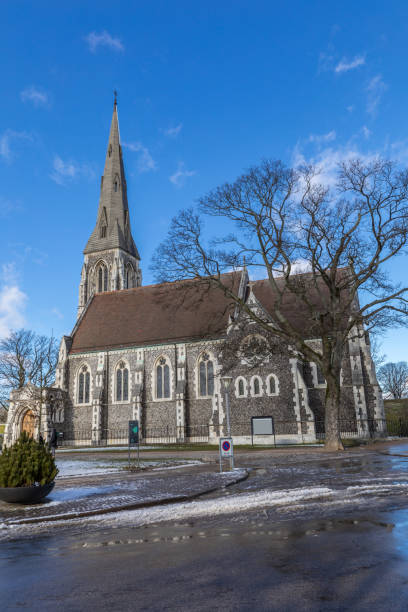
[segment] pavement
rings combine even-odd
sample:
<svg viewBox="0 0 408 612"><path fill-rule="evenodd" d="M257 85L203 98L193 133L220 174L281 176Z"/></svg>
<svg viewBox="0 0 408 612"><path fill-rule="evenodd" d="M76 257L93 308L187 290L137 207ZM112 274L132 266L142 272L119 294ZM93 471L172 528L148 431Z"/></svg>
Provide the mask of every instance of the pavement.
<svg viewBox="0 0 408 612"><path fill-rule="evenodd" d="M213 463L187 463L132 472L116 467L116 471L105 473L88 472L93 459L86 462L80 459L76 462L84 469L84 463L88 468L83 475L57 478L55 487L48 497L40 503L33 505L11 504L0 501L0 525L3 529L11 526L75 519L125 510L129 510L192 500L198 497L235 484L248 476L247 470L241 469L220 473L217 465ZM105 460L102 465L116 465ZM59 461L60 467L65 462ZM95 462L99 467L101 462Z"/></svg>
<svg viewBox="0 0 408 612"><path fill-rule="evenodd" d="M203 494L196 499L75 519L0 528L0 580L2 610L70 610L134 611L249 611L361 612L382 611L405 612L408 607L408 440L349 449L341 453L327 453L321 448L262 450L238 450L235 464L249 473L248 478ZM206 463L157 470L152 467L140 474L127 474L122 471L59 479L60 492L70 496L81 488L118 486L120 496L148 492L155 496L158 490L189 495L202 478L206 486L217 480L216 453L189 452L181 459ZM93 492L108 504L116 502L114 491ZM166 452L155 457L163 465L177 459ZM93 496L87 494L84 499L68 503L90 503ZM116 461L107 453L102 461ZM84 462L83 455L78 455L78 463ZM102 462L91 455L89 461ZM143 458L154 458L147 451Z"/></svg>

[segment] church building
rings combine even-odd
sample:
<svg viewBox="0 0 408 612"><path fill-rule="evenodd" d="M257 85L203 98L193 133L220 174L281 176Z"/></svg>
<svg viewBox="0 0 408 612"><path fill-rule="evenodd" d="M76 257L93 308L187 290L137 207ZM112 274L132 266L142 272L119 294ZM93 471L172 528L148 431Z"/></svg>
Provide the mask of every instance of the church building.
<svg viewBox="0 0 408 612"><path fill-rule="evenodd" d="M220 382L225 372L222 349L241 314L220 289L199 279L145 286L142 282L141 259L132 235L125 174L119 130L117 105L115 100L95 226L85 247L79 290L77 321L70 335L62 338L54 387L44 391L41 401L29 402L29 393L12 392L4 443L11 444L29 422L33 434L40 428L47 439L54 425L66 444L93 445L127 443L128 420L139 419L142 439L148 442L215 442L227 433L225 393ZM324 400L326 383L315 363L305 362L285 342L280 342L279 349L255 363L242 354L227 374L232 377L229 396L232 435L235 443L248 443L251 439L251 416L273 416L276 442L313 442L324 435ZM342 429L346 435L367 436L384 432L384 411L382 397L371 356L368 335L350 339L342 370ZM224 276L223 281L252 307L267 314L274 304L268 280L251 281L244 269ZM305 319L305 335L312 342L320 342L313 334ZM263 438L256 441L271 442L270 438ZM248 339L252 331L248 323Z"/></svg>

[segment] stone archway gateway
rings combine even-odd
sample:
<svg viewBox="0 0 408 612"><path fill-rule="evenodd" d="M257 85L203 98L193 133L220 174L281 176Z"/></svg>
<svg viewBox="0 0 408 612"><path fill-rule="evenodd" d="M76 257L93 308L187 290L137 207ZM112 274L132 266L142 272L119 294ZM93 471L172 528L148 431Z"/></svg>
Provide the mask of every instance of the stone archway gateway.
<svg viewBox="0 0 408 612"><path fill-rule="evenodd" d="M22 419L21 432L26 432L30 437L34 437L35 423L36 419L34 414L32 410L27 410Z"/></svg>

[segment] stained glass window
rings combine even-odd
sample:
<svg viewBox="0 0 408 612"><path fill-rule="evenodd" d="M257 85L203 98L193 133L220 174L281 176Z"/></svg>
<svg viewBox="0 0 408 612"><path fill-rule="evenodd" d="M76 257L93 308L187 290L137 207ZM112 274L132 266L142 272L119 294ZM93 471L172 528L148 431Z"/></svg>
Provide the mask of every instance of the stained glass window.
<svg viewBox="0 0 408 612"><path fill-rule="evenodd" d="M255 378L253 382L254 395L260 395L260 386L259 379L257 378Z"/></svg>
<svg viewBox="0 0 408 612"><path fill-rule="evenodd" d="M89 403L90 399L90 374L86 365L85 364L82 368L80 373L78 377L78 403Z"/></svg>
<svg viewBox="0 0 408 612"><path fill-rule="evenodd" d="M166 358L160 358L159 363L156 368L156 399L169 398L170 396L170 370L169 366L166 362Z"/></svg>
<svg viewBox="0 0 408 612"><path fill-rule="evenodd" d="M201 358L199 365L199 394L203 397L210 396L214 394L214 368L213 363L207 353L204 353Z"/></svg>
<svg viewBox="0 0 408 612"><path fill-rule="evenodd" d="M244 396L244 382L241 378L238 383L238 395L240 396Z"/></svg>
<svg viewBox="0 0 408 612"><path fill-rule="evenodd" d="M125 362L121 361L118 365L118 369L116 371L116 401L128 401L129 397L129 372L126 366Z"/></svg>

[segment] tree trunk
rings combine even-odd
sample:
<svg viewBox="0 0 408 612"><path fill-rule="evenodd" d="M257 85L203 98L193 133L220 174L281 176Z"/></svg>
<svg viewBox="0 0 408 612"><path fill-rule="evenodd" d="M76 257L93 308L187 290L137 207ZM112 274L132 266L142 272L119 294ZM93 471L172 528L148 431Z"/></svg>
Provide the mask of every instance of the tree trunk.
<svg viewBox="0 0 408 612"><path fill-rule="evenodd" d="M325 449L329 451L334 451L345 450L340 437L340 424L339 420L340 408L340 389L339 380L334 376L327 377L327 382L325 402Z"/></svg>

